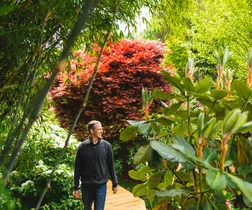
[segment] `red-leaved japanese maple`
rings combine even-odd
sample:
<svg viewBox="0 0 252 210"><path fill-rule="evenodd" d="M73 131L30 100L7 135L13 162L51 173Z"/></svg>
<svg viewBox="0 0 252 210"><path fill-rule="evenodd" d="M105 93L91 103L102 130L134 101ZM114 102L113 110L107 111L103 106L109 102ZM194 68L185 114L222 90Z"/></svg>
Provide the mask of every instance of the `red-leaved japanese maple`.
<svg viewBox="0 0 252 210"><path fill-rule="evenodd" d="M89 97L88 102L76 127L75 134L79 140L84 140L87 136L86 125L90 120L95 119L101 121L105 131L103 136L107 139L118 139L120 129L125 126L125 119L138 120L142 118L141 105L141 90L143 86L150 90L157 89L170 93L171 86L165 80L159 71L166 68L160 65L165 51L165 47L163 43L154 41L132 40L122 40L118 43L108 44L104 52L100 63L98 72ZM97 58L96 53L86 53L82 51L73 52L74 59L70 61L72 70L68 73L62 71L51 91L51 97L55 104L55 110L63 127L69 128L85 95ZM151 108L157 110L160 105L156 101ZM93 46L93 49L99 51L98 46Z"/></svg>

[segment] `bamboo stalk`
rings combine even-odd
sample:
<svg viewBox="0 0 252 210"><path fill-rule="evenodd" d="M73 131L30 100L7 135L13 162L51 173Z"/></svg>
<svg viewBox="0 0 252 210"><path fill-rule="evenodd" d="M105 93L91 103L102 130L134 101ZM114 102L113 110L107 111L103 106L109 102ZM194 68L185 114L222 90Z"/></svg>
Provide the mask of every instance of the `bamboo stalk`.
<svg viewBox="0 0 252 210"><path fill-rule="evenodd" d="M83 5L83 10L78 19L76 24L72 31L72 32L69 36L68 40L65 47L64 48L61 57L55 67L51 75L48 79L46 83L40 92L30 105L31 109L31 114L29 115L29 119L27 124L24 129L24 133L21 138L22 139L19 139L12 153L11 158L7 166L7 170L5 175L4 177L5 183L6 185L9 175L9 173L12 171L14 164L28 133L34 122L36 120L41 109L45 99L53 83L57 76L59 71L65 64L71 48L75 42L76 39L79 33L81 32L82 28L86 26L89 20L89 16L90 16L88 11L98 3L98 0L90 0L85 2L85 5Z"/></svg>

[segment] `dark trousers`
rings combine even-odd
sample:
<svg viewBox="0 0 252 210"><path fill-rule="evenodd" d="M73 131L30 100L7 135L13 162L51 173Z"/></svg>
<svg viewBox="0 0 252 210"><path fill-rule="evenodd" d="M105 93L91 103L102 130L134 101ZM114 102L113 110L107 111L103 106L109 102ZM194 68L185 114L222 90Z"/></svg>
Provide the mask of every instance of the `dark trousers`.
<svg viewBox="0 0 252 210"><path fill-rule="evenodd" d="M87 184L82 184L82 198L84 205L84 210L92 210L92 204L94 201L94 210L104 210L105 203L106 197L107 186L105 182L104 184L97 185Z"/></svg>

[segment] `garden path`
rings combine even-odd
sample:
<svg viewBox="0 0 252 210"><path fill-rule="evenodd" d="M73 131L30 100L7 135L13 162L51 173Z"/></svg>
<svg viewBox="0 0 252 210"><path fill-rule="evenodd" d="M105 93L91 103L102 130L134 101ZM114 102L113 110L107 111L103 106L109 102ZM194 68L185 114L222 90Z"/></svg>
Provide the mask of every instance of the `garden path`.
<svg viewBox="0 0 252 210"><path fill-rule="evenodd" d="M133 196L133 194L124 188L120 186L118 186L119 188L117 194L113 194L111 188L112 190L112 182L109 180L107 184L107 194L105 210L146 210L145 203L143 199L136 197Z"/></svg>

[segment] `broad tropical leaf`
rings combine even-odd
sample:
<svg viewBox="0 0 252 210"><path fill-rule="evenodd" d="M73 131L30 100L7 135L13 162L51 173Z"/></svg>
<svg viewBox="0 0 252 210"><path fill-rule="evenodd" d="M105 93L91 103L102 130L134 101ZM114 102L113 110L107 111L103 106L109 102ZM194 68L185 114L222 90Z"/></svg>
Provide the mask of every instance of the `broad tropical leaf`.
<svg viewBox="0 0 252 210"><path fill-rule="evenodd" d="M151 143L152 148L158 152L160 156L164 157L163 158L172 162L185 162L186 160L185 156L181 153L177 151L171 147L161 142L155 141L151 141L150 145Z"/></svg>
<svg viewBox="0 0 252 210"><path fill-rule="evenodd" d="M145 184L140 184L136 185L133 189L132 192L134 196L134 197L138 197L144 195L146 193L147 189L147 185Z"/></svg>
<svg viewBox="0 0 252 210"><path fill-rule="evenodd" d="M134 127L130 125L131 126L126 127L120 134L120 139L123 141L128 141L132 139L137 136L138 127Z"/></svg>
<svg viewBox="0 0 252 210"><path fill-rule="evenodd" d="M156 89L154 89L153 92L154 97L155 97L161 100L165 100L174 98L174 96L170 94L164 92Z"/></svg>
<svg viewBox="0 0 252 210"><path fill-rule="evenodd" d="M225 90L219 90L215 89L210 92L211 98L212 96L215 100L219 100L222 99L228 95L228 92Z"/></svg>
<svg viewBox="0 0 252 210"><path fill-rule="evenodd" d="M161 118L158 118L155 120L156 122L161 124L164 125L170 125L175 122L171 120L164 117L159 117Z"/></svg>
<svg viewBox="0 0 252 210"><path fill-rule="evenodd" d="M149 173L153 171L155 169L151 169L149 166L145 166L141 168L141 170L140 168L138 172L141 174L144 174L142 175Z"/></svg>
<svg viewBox="0 0 252 210"><path fill-rule="evenodd" d="M225 174L221 172L211 168L207 170L206 175L206 180L209 186L213 189L217 191L220 191L226 188L227 184L227 180Z"/></svg>
<svg viewBox="0 0 252 210"><path fill-rule="evenodd" d="M128 123L134 127L138 127L138 126L143 124L147 122L145 121L139 121L131 120L127 120Z"/></svg>
<svg viewBox="0 0 252 210"><path fill-rule="evenodd" d="M174 144L173 142L172 147L178 150L186 155L195 155L195 151L193 147L185 140L185 138L179 136L175 136L174 139Z"/></svg>
<svg viewBox="0 0 252 210"><path fill-rule="evenodd" d="M138 150L137 152L134 156L134 163L135 165L138 164L146 162L147 158L148 149L150 148L150 145L143 145L145 146L141 146Z"/></svg>
<svg viewBox="0 0 252 210"><path fill-rule="evenodd" d="M164 71L162 71L162 73L167 81L175 87L179 89L182 94L184 95L185 91L183 85L182 85L180 80L178 78L174 77L171 76L168 72Z"/></svg>
<svg viewBox="0 0 252 210"><path fill-rule="evenodd" d="M246 196L251 203L252 201L252 184L244 181L241 179L237 177L227 173L225 174L231 178L231 179L240 189Z"/></svg>
<svg viewBox="0 0 252 210"><path fill-rule="evenodd" d="M232 85L231 86L243 100L247 101L248 99L252 97L251 91L242 81L236 80L232 83Z"/></svg>
<svg viewBox="0 0 252 210"><path fill-rule="evenodd" d="M153 202L155 197L155 191L154 190L149 188L148 186L147 189L147 194L146 192L148 200L151 202Z"/></svg>
<svg viewBox="0 0 252 210"><path fill-rule="evenodd" d="M192 92L195 90L194 86L190 78L187 77L182 80L184 85L184 87L187 91Z"/></svg>
<svg viewBox="0 0 252 210"><path fill-rule="evenodd" d="M152 127L151 123L147 123L145 124L139 125L138 128L139 132L143 134L148 134L152 131Z"/></svg>
<svg viewBox="0 0 252 210"><path fill-rule="evenodd" d="M195 92L200 93L204 93L208 92L213 85L214 83L212 79L213 78L207 77L205 77L205 78L199 81L195 86Z"/></svg>
<svg viewBox="0 0 252 210"><path fill-rule="evenodd" d="M183 102L179 102L179 103L174 104L170 107L169 108L165 108L163 109L163 113L167 116L171 115L172 114L173 114L178 111L181 106Z"/></svg>
<svg viewBox="0 0 252 210"><path fill-rule="evenodd" d="M130 170L128 173L131 178L137 180L139 180L143 182L147 181L146 177L142 174L134 170Z"/></svg>
<svg viewBox="0 0 252 210"><path fill-rule="evenodd" d="M175 196L187 193L189 193L189 191L185 189L170 189L172 190L168 190L154 193L159 197L164 197L168 196L169 197L175 197Z"/></svg>
<svg viewBox="0 0 252 210"><path fill-rule="evenodd" d="M150 189L153 189L157 187L160 182L162 177L164 173L163 171L158 171L158 172L151 174L148 181L148 185Z"/></svg>

